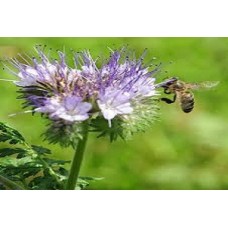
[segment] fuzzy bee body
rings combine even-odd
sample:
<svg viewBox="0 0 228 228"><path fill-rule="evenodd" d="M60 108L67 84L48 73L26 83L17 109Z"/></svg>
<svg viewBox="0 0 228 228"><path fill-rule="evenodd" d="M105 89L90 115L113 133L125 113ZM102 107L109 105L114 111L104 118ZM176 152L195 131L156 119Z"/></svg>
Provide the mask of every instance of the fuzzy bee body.
<svg viewBox="0 0 228 228"><path fill-rule="evenodd" d="M183 112L188 113L192 111L194 107L194 97L193 93L189 92L187 92L183 93L179 92L179 95L177 91L177 96L180 103L181 109L182 107Z"/></svg>
<svg viewBox="0 0 228 228"><path fill-rule="evenodd" d="M188 113L192 111L193 110L195 101L194 100L194 95L191 90L194 90L202 88L210 88L215 86L219 83L217 82L212 82L192 83L186 83L182 81L178 80L178 78L174 77L156 85L157 88L162 87L160 88L164 88L164 93L167 94L174 94L173 100L166 98L161 98L161 100L169 104L173 103L177 100L179 101L181 108L183 112Z"/></svg>

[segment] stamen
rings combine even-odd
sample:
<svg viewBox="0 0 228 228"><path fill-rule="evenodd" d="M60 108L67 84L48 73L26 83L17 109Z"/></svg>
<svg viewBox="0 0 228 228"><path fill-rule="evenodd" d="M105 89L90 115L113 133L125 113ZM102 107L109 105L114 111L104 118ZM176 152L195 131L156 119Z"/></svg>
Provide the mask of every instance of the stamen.
<svg viewBox="0 0 228 228"><path fill-rule="evenodd" d="M2 79L0 78L1 81L12 82L18 82L16 80L6 79Z"/></svg>
<svg viewBox="0 0 228 228"><path fill-rule="evenodd" d="M31 113L35 111L32 110L26 110L26 111L15 113L8 115L9 117L13 117L17 115L22 114Z"/></svg>

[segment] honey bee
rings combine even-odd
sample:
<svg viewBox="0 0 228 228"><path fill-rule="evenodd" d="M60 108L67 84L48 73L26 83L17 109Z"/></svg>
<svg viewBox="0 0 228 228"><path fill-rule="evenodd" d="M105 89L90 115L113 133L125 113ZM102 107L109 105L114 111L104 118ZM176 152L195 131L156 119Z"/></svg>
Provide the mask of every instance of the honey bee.
<svg viewBox="0 0 228 228"><path fill-rule="evenodd" d="M164 93L167 94L174 94L174 96L172 100L168 98L161 98L161 100L169 104L174 103L177 98L179 102L182 110L184 111L182 112L188 113L192 111L193 110L195 101L194 100L194 95L191 90L196 90L205 88L209 89L218 85L219 82L213 81L207 81L199 83L187 83L183 81L180 81L177 77L173 77L171 78L166 80L156 85L156 88L164 88Z"/></svg>

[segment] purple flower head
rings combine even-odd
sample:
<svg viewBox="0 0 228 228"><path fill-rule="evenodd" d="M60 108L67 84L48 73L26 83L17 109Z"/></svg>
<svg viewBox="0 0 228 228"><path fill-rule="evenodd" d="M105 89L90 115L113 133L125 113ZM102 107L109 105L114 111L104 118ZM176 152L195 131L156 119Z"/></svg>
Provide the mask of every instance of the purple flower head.
<svg viewBox="0 0 228 228"><path fill-rule="evenodd" d="M139 108L139 103L143 104L148 99L156 95L154 74L158 70L158 66L151 70L151 66L143 64L143 56L138 59L127 56L126 50L112 51L109 59L99 64L93 59L88 51L78 52L73 55L74 67L67 66L66 55L62 52L58 52L59 57L56 61L50 58L39 48L37 48L38 58L34 57L24 63L18 61L14 59L10 62L17 70L16 75L18 79L15 83L20 89L22 96L26 101L26 105L31 107L35 112L39 112L44 114L53 121L57 121L61 120L69 124L76 122L81 122L93 117L95 113L107 120L110 128L112 125L112 120L117 117L121 119L130 119L126 116L134 115Z"/></svg>
<svg viewBox="0 0 228 228"><path fill-rule="evenodd" d="M109 123L110 128L111 126L111 119L113 119L116 115L120 114L121 115L125 114L129 114L133 112L133 108L131 107L130 100L130 94L126 92L125 93L120 89L118 90L110 87L106 89L104 94L100 95L98 100L97 101L99 107L105 119L107 119Z"/></svg>
<svg viewBox="0 0 228 228"><path fill-rule="evenodd" d="M151 76L159 69L157 67L154 71L150 71L148 66L143 66L143 58L137 59L130 59L126 56L125 58L122 52L115 51L111 55L109 62L102 67L99 76L98 80L100 85L97 103L105 119L109 120L109 126L111 125L111 121L115 116L120 115L130 114L134 112L134 105L135 101L139 101L152 96L156 95L155 87L154 83L156 79Z"/></svg>

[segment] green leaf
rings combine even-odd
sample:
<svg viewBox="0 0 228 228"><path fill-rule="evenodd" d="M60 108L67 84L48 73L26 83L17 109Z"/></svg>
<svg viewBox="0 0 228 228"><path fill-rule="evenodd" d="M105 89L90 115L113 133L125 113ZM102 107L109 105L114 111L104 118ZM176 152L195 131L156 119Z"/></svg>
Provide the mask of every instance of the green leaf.
<svg viewBox="0 0 228 228"><path fill-rule="evenodd" d="M51 154L51 150L43 147L41 146L31 145L32 149L34 150L39 154L43 154L41 155L47 154Z"/></svg>
<svg viewBox="0 0 228 228"><path fill-rule="evenodd" d="M44 169L43 172L43 176L39 176L32 179L30 183L28 184L31 189L38 190L45 190L49 189L50 190L63 189L63 185L61 185L55 181L57 180L52 176L50 174L48 170L46 169Z"/></svg>
<svg viewBox="0 0 228 228"><path fill-rule="evenodd" d="M4 142L8 141L11 144L15 144L20 143L18 144L23 144L25 141L24 137L16 130L9 126L1 122L0 123L0 142Z"/></svg>
<svg viewBox="0 0 228 228"><path fill-rule="evenodd" d="M26 168L22 174L23 178L26 178L37 175L38 173L42 171L42 168L40 167L26 167Z"/></svg>
<svg viewBox="0 0 228 228"><path fill-rule="evenodd" d="M104 177L80 177L80 179L90 181L99 181L104 179Z"/></svg>
<svg viewBox="0 0 228 228"><path fill-rule="evenodd" d="M114 118L112 121L112 126L110 127L109 128L108 121L101 117L97 117L97 118L92 120L91 123L92 132L97 132L100 134L96 137L102 137L109 136L111 142L115 141L119 137L123 139L124 139L123 132L124 128L123 130L122 124L123 122L122 120L118 118Z"/></svg>
<svg viewBox="0 0 228 228"><path fill-rule="evenodd" d="M88 177L79 177L76 185L75 190L81 190L85 189L90 185L90 181L97 181L105 179L102 177L90 177L86 176Z"/></svg>
<svg viewBox="0 0 228 228"><path fill-rule="evenodd" d="M23 188L19 185L9 179L5 177L0 175L0 185L4 186L9 189L16 190L23 190Z"/></svg>
<svg viewBox="0 0 228 228"><path fill-rule="evenodd" d="M17 154L21 156L18 157L17 155L17 158L20 158L24 156L27 151L28 150L25 150L21 148L4 148L0 149L0 157L11 156L9 155Z"/></svg>
<svg viewBox="0 0 228 228"><path fill-rule="evenodd" d="M11 144L21 144L22 149L13 145L10 147L0 149L0 175L12 182L21 186L23 186L27 189L63 189L66 180L68 175L68 171L63 166L71 161L60 160L48 158L46 156L51 154L51 150L48 149L41 146L33 145L27 143L21 134L16 130L3 123L0 122L0 142L7 142ZM4 185L4 184L0 182L0 189L10 189Z"/></svg>
<svg viewBox="0 0 228 228"><path fill-rule="evenodd" d="M58 189L56 185L56 183L54 179L52 178L54 177L48 176L38 176L40 177L36 177L29 183L29 187L34 190L47 190L47 189L51 190Z"/></svg>
<svg viewBox="0 0 228 228"><path fill-rule="evenodd" d="M72 161L60 160L52 159L48 158L44 158L44 159L50 166L57 165L61 165L59 166L64 165L67 163L70 163Z"/></svg>
<svg viewBox="0 0 228 228"><path fill-rule="evenodd" d="M63 167L59 167L58 171L57 169L56 172L57 173L63 177L66 177L62 179L67 179L69 171Z"/></svg>
<svg viewBox="0 0 228 228"><path fill-rule="evenodd" d="M89 182L84 180L80 178L78 178L77 183L75 189L76 190L82 190L89 186Z"/></svg>

